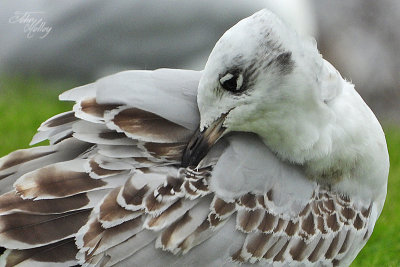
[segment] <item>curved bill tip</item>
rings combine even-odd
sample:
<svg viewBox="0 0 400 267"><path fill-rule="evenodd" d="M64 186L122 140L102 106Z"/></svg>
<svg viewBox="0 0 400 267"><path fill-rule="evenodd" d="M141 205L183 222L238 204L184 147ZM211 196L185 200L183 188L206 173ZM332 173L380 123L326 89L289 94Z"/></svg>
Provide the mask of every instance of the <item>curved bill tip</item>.
<svg viewBox="0 0 400 267"><path fill-rule="evenodd" d="M201 132L199 128L192 137L187 146L183 154L181 166L184 167L193 166L197 166L201 161L207 154L210 149L219 139L224 133L226 129L223 125L224 120L226 116L222 116L211 125L207 128L202 131Z"/></svg>

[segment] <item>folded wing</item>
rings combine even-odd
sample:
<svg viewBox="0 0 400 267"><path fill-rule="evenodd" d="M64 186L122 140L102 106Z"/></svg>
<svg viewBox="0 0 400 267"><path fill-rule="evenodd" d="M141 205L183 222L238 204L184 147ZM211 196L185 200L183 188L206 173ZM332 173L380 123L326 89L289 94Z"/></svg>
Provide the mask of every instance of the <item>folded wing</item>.
<svg viewBox="0 0 400 267"><path fill-rule="evenodd" d="M92 84L73 89L61 95L60 99L77 102L72 111L57 115L42 124L32 142L36 143L48 139L51 145L16 151L0 159L0 182L3 190L0 199L0 245L7 249L0 258L3 266L31 266L36 263L42 266L69 266L75 264L109 266L121 264L126 266L215 265L286 262L299 262L316 265L333 261L338 264L356 249L350 245L355 240L364 243L372 231L370 222L372 203L355 204L348 197L335 194L305 178L301 167L282 162L264 146L256 135L238 133L220 140L200 166L180 168L181 155L194 130L198 127L199 117L196 101L197 85L202 72L161 69L154 71L128 71L104 78Z"/></svg>

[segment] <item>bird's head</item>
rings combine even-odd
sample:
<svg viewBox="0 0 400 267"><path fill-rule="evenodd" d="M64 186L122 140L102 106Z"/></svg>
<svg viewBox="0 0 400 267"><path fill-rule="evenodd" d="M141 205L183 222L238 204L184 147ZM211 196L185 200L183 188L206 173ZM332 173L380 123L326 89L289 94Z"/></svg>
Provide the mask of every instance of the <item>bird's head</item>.
<svg viewBox="0 0 400 267"><path fill-rule="evenodd" d="M262 10L239 22L225 33L216 44L209 57L199 84L197 99L201 120L199 129L187 147L183 160L183 165L197 165L206 154L210 147L220 138L230 132L238 131L257 133L271 149L292 161L300 161L291 149L293 142L298 150L312 146L317 138L314 127L307 128L307 121L313 120L313 124L323 124L325 120L329 119L329 111L325 106L328 99L338 90L333 88L341 88L334 83L341 83L341 78L330 64L323 60L312 40L300 37L274 14L266 10ZM301 126L297 120L306 120L305 125ZM322 76L332 75L331 79L326 79Z"/></svg>

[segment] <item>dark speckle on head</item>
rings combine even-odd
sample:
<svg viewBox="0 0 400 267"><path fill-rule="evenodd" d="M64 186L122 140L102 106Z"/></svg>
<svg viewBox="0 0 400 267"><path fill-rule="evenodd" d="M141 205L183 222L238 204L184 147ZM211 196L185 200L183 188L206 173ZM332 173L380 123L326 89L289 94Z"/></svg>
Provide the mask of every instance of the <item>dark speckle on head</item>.
<svg viewBox="0 0 400 267"><path fill-rule="evenodd" d="M295 65L295 61L291 50L284 41L286 37L286 33L282 36L280 23L272 20L270 21L261 13L252 17L255 27L235 33L227 34L221 38L215 50L220 53L220 58L216 57L223 67L218 70L218 76L219 86L214 88L216 95L222 96L225 93L236 96L245 95L250 95L254 86L258 81L260 74L267 75L272 78L277 77L281 78L293 72ZM236 38L229 38L232 34Z"/></svg>
<svg viewBox="0 0 400 267"><path fill-rule="evenodd" d="M237 56L234 61L235 65L228 69L219 76L220 79L228 74L232 74L233 77L237 77L239 74L243 74L243 79L241 89L236 91L230 90L233 94L239 95L246 92L252 88L261 69L274 71L275 70L279 72L280 74L285 75L289 74L293 71L295 63L292 58L292 54L290 51L286 52L283 51L280 46L273 48L276 50L272 50L270 47L266 47L261 51L265 54L256 56L246 64L245 63L242 56Z"/></svg>
<svg viewBox="0 0 400 267"><path fill-rule="evenodd" d="M290 74L293 70L294 66L294 62L292 58L292 52L284 52L282 53L281 53L276 57L269 61L267 65L265 65L265 68L272 68L273 66L278 69L281 74Z"/></svg>
<svg viewBox="0 0 400 267"><path fill-rule="evenodd" d="M282 74L290 74L292 71L294 67L294 62L292 59L292 53L290 52L285 52L280 54L271 62L277 66Z"/></svg>
<svg viewBox="0 0 400 267"><path fill-rule="evenodd" d="M245 71L245 75L247 82L253 81L254 83L256 77L262 69L272 71L277 70L280 74L285 75L290 74L293 70L295 66L295 62L292 57L292 52L284 49L282 44L279 41L279 39L272 38L270 31L266 30L263 34L263 38L259 47L259 49L257 49L252 61L246 66Z"/></svg>

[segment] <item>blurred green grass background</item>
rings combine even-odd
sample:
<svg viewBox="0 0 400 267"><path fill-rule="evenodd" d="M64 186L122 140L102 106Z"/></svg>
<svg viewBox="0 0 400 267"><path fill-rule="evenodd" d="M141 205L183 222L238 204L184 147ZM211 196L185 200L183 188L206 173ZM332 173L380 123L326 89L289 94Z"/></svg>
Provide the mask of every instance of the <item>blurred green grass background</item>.
<svg viewBox="0 0 400 267"><path fill-rule="evenodd" d="M51 116L71 109L72 103L58 101L58 96L61 92L78 85L76 82L45 82L34 76L29 78L13 77L0 77L0 157L1 157L14 150L21 148L27 148L30 141L40 124L42 122ZM388 194L384 208L375 228L373 235L351 266L355 267L378 266L387 266L394 267L400 266L400 162L400 127L396 126L384 126L388 145L391 164L389 179Z"/></svg>

